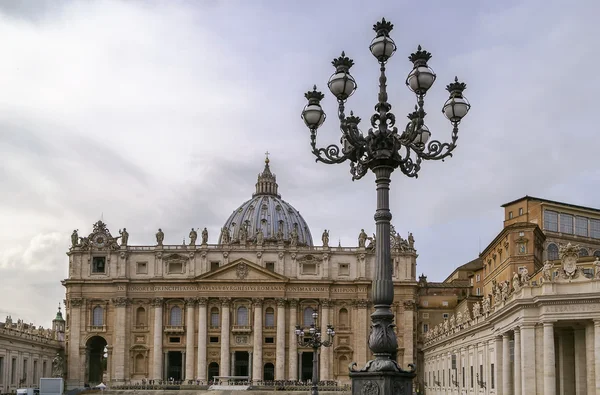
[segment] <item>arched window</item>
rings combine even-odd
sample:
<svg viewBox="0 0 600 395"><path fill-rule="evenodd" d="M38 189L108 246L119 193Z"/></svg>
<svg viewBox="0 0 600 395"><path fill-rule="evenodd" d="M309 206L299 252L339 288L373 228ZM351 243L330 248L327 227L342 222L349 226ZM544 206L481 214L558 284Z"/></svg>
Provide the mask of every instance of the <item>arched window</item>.
<svg viewBox="0 0 600 395"><path fill-rule="evenodd" d="M244 306L240 306L237 310L237 325L244 326L250 325L248 323L248 309Z"/></svg>
<svg viewBox="0 0 600 395"><path fill-rule="evenodd" d="M271 363L267 363L264 365L263 376L263 380L266 381L273 381L274 379L274 365Z"/></svg>
<svg viewBox="0 0 600 395"><path fill-rule="evenodd" d="M97 306L93 308L92 315L92 326L100 326L104 325L103 320L104 322L104 312L102 307L101 306Z"/></svg>
<svg viewBox="0 0 600 395"><path fill-rule="evenodd" d="M145 373L145 359L143 354L139 353L138 353L135 358L135 373L142 374L140 373Z"/></svg>
<svg viewBox="0 0 600 395"><path fill-rule="evenodd" d="M146 316L146 311L144 307L138 307L136 311L136 324L138 327L142 327L147 325Z"/></svg>
<svg viewBox="0 0 600 395"><path fill-rule="evenodd" d="M272 307L268 307L265 311L265 327L271 328L275 326L275 323L274 310Z"/></svg>
<svg viewBox="0 0 600 395"><path fill-rule="evenodd" d="M338 375L348 375L349 370L348 367L349 364L348 359L346 356L342 356L339 358L338 371Z"/></svg>
<svg viewBox="0 0 600 395"><path fill-rule="evenodd" d="M349 325L349 320L348 311L346 308L342 308L339 312L339 325L341 328L350 326Z"/></svg>
<svg viewBox="0 0 600 395"><path fill-rule="evenodd" d="M211 310L211 319L210 323L211 327L216 327L214 328L221 326L219 325L220 323L219 310L217 307L213 307Z"/></svg>
<svg viewBox="0 0 600 395"><path fill-rule="evenodd" d="M314 324L314 319L312 315L314 311L312 307L306 307L303 312L303 319L304 327L307 327L313 324Z"/></svg>
<svg viewBox="0 0 600 395"><path fill-rule="evenodd" d="M579 257L585 257L589 256L589 253L587 249L585 248L581 248L579 251Z"/></svg>
<svg viewBox="0 0 600 395"><path fill-rule="evenodd" d="M559 258L559 250L557 245L555 244L549 244L547 248L547 259L550 260L558 260Z"/></svg>
<svg viewBox="0 0 600 395"><path fill-rule="evenodd" d="M593 255L596 257L600 257L600 250L596 250Z"/></svg>
<svg viewBox="0 0 600 395"><path fill-rule="evenodd" d="M215 378L214 377L219 375L219 364L215 362L211 362L208 367L208 380L211 381Z"/></svg>
<svg viewBox="0 0 600 395"><path fill-rule="evenodd" d="M174 326L182 326L182 311L180 307L178 306L173 306L170 311L170 316L169 325Z"/></svg>

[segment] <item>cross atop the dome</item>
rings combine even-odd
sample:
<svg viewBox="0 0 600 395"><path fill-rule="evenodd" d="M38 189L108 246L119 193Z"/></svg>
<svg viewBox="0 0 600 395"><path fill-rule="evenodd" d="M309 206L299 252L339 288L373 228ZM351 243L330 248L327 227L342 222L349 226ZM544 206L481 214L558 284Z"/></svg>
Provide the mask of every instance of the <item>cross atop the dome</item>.
<svg viewBox="0 0 600 395"><path fill-rule="evenodd" d="M268 163L269 163L269 154L270 154L267 150L265 153L266 157L265 162Z"/></svg>

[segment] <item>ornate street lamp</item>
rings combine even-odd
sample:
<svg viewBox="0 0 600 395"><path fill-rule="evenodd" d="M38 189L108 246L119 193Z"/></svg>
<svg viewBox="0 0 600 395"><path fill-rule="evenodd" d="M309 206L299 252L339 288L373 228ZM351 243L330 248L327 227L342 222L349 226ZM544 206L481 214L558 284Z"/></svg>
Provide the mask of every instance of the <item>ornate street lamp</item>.
<svg viewBox="0 0 600 395"><path fill-rule="evenodd" d="M309 102L302 111L302 118L310 131L312 151L318 161L328 164L337 164L349 160L352 180L360 179L370 170L375 173L377 194L377 209L374 217L376 222L376 264L371 296L376 311L370 316L372 321L369 346L376 358L359 370L352 370L353 393L359 394L363 387L377 385L382 394L393 393L402 386L413 385L410 381L415 375L415 366L409 363L410 370L405 371L391 357L396 353L398 344L395 334L391 306L394 296L390 247L390 223L392 216L389 209L389 187L391 174L396 168L409 177L417 177L423 160L440 160L452 155L458 136L458 125L470 108L470 104L463 95L466 85L456 79L446 87L450 96L441 109L453 126L450 143L442 143L436 140L429 141L431 133L425 123L424 97L435 81L436 75L428 64L431 54L420 47L408 57L413 66L406 80L406 86L417 96L415 110L408 114L409 121L404 130L399 131L395 125L396 119L388 102L386 68L386 63L396 50L396 46L389 34L394 26L384 19L374 25L376 36L370 44L370 51L379 62L380 70L378 102L370 119L370 127L366 135L359 129L360 118L351 111L349 117L345 113L346 100L356 91L356 81L349 71L355 62L344 54L332 61L335 71L328 81L329 90L337 99L341 133L340 146L333 144L323 148L316 148L317 129L324 123L326 117L320 103L325 96L315 88L304 95Z"/></svg>
<svg viewBox="0 0 600 395"><path fill-rule="evenodd" d="M310 326L309 331L309 336L305 338L305 332L297 324L295 332L300 347L311 347L313 350L313 369L312 378L311 395L318 395L319 370L318 369L318 350L322 347L330 347L333 345L333 341L335 334L334 327L328 323L326 331L327 338L325 341L323 338L320 327L316 325L318 318L318 313L313 310L313 321Z"/></svg>

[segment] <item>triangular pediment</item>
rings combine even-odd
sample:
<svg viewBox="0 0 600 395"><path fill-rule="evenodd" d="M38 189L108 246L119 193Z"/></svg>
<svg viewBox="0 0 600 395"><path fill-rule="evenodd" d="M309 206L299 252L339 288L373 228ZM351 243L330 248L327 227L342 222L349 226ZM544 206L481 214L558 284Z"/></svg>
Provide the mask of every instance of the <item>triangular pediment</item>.
<svg viewBox="0 0 600 395"><path fill-rule="evenodd" d="M197 280L220 281L252 282L275 281L277 282L288 281L288 277L270 271L245 259L238 259L216 270L205 273L197 277Z"/></svg>

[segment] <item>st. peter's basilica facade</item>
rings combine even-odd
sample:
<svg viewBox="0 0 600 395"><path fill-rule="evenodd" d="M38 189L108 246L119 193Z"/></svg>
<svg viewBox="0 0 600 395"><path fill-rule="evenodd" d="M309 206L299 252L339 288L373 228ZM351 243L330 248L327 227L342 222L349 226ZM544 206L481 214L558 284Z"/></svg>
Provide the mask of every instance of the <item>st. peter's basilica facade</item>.
<svg viewBox="0 0 600 395"><path fill-rule="evenodd" d="M312 323L313 308L319 312L319 326L334 325L336 333L333 347L321 349L319 369L321 380L348 381L348 364L354 361L363 366L371 357L367 344L372 306L369 297L375 257L373 240L361 230L356 247L329 246L328 233L323 233L321 246L314 245L309 227L296 209L280 198L275 175L271 174L268 158L263 172L259 174L255 193L226 220L216 244L209 244L208 232L192 230L186 245L164 245L164 233L159 229L154 245L129 246L127 229L119 230L120 236L115 238L102 220L96 223L88 237L81 237L73 231L69 260L69 277L63 283L66 289L67 335L67 387L71 388L106 381L113 384L138 383L144 380L197 380L205 382L215 376L249 376L252 381L269 380L306 380L312 377L312 349L299 347L295 333L296 325L306 328ZM416 252L411 234L407 240L395 234L392 241L393 276L395 287L395 312L399 344L397 358L402 367L415 361L415 342Z"/></svg>

